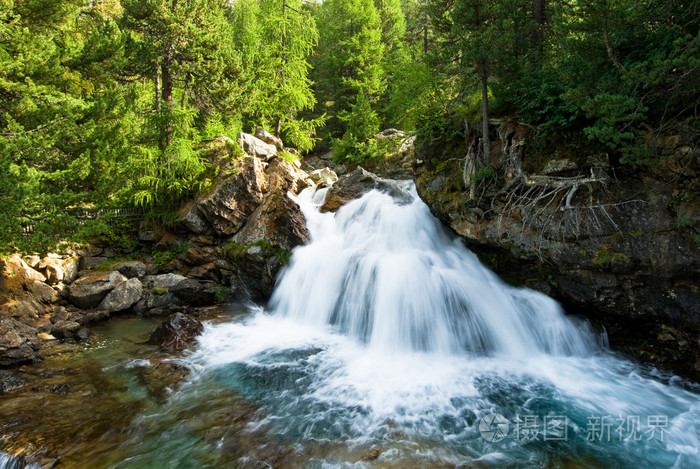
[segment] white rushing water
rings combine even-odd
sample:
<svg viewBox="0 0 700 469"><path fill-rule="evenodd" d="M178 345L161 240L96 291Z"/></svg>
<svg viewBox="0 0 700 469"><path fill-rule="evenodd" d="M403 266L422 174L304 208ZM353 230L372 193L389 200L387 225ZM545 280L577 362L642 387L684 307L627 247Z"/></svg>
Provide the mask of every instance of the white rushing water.
<svg viewBox="0 0 700 469"><path fill-rule="evenodd" d="M354 449L381 448L377 461L396 467L436 463L479 464L483 467L635 467L700 467L700 401L697 394L618 358L598 346L588 324L565 316L556 302L537 292L508 286L490 271L433 217L410 183L399 183L392 195L375 190L341 208L337 214L320 214L317 208L325 194L306 192L297 199L307 219L312 242L294 250L291 261L281 276L267 311L260 309L227 324L207 324L197 352L189 358L199 377L213 378L247 396L262 408L256 426L299 448L328 448L312 452L307 467L364 466ZM491 413L500 415L507 423L494 438Z"/></svg>

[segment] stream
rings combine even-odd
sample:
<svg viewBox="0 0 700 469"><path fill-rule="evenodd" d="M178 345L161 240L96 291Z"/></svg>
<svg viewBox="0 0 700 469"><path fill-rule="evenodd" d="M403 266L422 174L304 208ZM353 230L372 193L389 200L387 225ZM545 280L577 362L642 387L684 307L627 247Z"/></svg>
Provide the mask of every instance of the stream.
<svg viewBox="0 0 700 469"><path fill-rule="evenodd" d="M161 356L156 347L143 343L157 322L134 317L115 318L97 328L89 344L59 347L32 373L43 374L43 389L0 400L0 416L5 423L14 415L15 427L3 426L3 435L16 431L37 449L46 440L63 455L57 467L134 468L206 467L395 468L451 467L470 468L696 468L700 467L700 393L697 385L619 357L605 347L606 340L583 320L565 315L557 303L536 291L508 286L487 268L432 216L411 183L398 182L390 193L372 191L342 207L336 214L318 212L326 192L305 190L296 200L306 216L312 242L295 249L267 305L229 304L208 320L194 350L175 357ZM159 361L175 362L190 369L189 377L163 400L151 394L141 371ZM9 457L0 456L0 468L13 467Z"/></svg>

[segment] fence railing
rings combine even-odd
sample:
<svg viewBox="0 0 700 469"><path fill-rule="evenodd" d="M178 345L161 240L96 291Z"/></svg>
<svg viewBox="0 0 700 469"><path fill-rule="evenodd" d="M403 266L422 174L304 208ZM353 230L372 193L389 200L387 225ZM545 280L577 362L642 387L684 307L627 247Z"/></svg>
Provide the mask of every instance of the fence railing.
<svg viewBox="0 0 700 469"><path fill-rule="evenodd" d="M105 209L94 209L86 208L70 209L66 213L76 218L79 224L83 224L88 220L103 218L108 216L113 219L124 220L133 223L140 222L145 218L146 212L138 208L129 207L125 208ZM23 235L27 236L32 234L35 228L33 224L23 225Z"/></svg>

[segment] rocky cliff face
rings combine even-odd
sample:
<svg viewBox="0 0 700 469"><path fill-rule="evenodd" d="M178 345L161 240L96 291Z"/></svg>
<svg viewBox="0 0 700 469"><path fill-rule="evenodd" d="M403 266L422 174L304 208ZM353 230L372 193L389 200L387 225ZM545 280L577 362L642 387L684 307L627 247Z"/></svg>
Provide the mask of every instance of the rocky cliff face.
<svg viewBox="0 0 700 469"><path fill-rule="evenodd" d="M607 330L612 346L631 352L696 379L700 378L700 251L700 208L698 175L700 152L676 142L673 156L654 167L636 170L611 167L604 155L550 160L535 173L526 172L530 136L526 128L503 123L498 130L502 141L492 152L490 163L493 170L483 171L465 182L463 161L466 151L458 146L426 146L418 151L414 174L419 193L435 215L462 237L493 269L510 281L540 290L560 300L568 311L592 318Z"/></svg>
<svg viewBox="0 0 700 469"><path fill-rule="evenodd" d="M216 304L231 295L265 299L271 294L279 270L288 261L292 248L309 241L305 219L299 208L288 196L313 183L299 162L288 162L277 153L282 141L260 130L258 138L244 133L238 137L245 152L241 155L235 152L235 143L223 136L205 143L214 168L209 176L216 181L209 190L196 196L181 208L177 224L168 230L162 227L142 228L139 233L140 249L136 251L95 244L75 249L69 255L25 256L14 255L0 261L0 368L39 361L42 342L50 340L85 340L90 336L87 326L121 312L132 312L152 316L182 312L198 315L198 309ZM117 261L126 257L139 259Z"/></svg>

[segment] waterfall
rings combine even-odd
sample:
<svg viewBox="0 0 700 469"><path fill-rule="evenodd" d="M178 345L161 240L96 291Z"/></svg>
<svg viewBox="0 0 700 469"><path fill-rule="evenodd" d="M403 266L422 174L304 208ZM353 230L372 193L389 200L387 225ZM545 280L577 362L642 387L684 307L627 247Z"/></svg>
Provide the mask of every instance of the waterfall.
<svg viewBox="0 0 700 469"><path fill-rule="evenodd" d="M298 248L276 287L269 305L273 312L304 324L319 326L327 325L374 348L396 353L417 351L447 354L468 353L479 356L503 355L517 357L534 354L572 355L586 356L596 348L593 336L587 326L564 316L558 304L546 296L530 290L508 286L479 262L478 258L436 220L418 196L413 182L398 183L396 190L389 194L374 190L342 207L337 215L317 212L322 196L307 188L297 200L307 218L311 241L308 245Z"/></svg>
<svg viewBox="0 0 700 469"><path fill-rule="evenodd" d="M232 388L261 409L247 427L294 446L304 467L374 467L361 461L365 450L380 454L376 463L390 467L580 467L697 467L700 433L700 401L696 387L685 388L682 381L625 360L597 344L588 323L564 315L556 301L529 289L510 287L479 262L457 237L442 226L418 197L414 185L406 181L384 192L374 190L343 206L336 214L319 212L326 191L305 190L295 199L305 214L311 241L294 249L290 263L282 270L268 307L252 306L250 315L233 314L230 321L206 324L196 352L186 359L194 371L193 385L177 399L185 405L207 396L201 392L210 385L213 395Z"/></svg>

